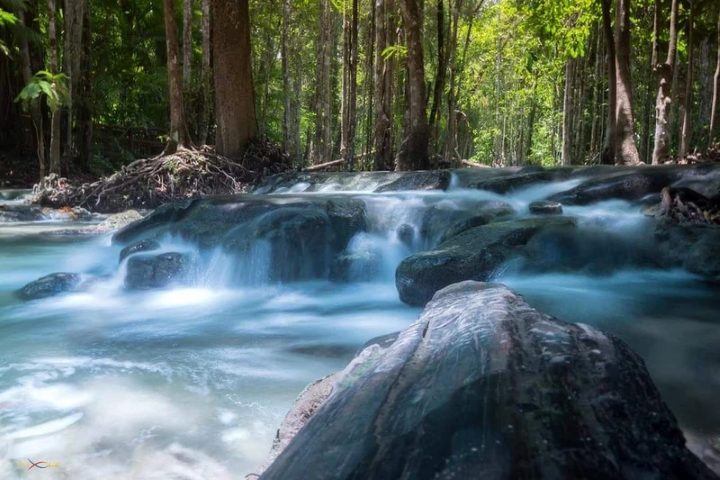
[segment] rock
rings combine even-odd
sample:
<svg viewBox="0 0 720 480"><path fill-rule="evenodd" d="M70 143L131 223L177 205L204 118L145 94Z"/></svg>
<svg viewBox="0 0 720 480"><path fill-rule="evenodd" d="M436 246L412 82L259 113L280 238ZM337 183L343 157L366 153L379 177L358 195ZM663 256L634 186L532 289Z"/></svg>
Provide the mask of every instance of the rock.
<svg viewBox="0 0 720 480"><path fill-rule="evenodd" d="M25 300L32 300L45 298L79 290L83 282L83 276L73 273L54 273L43 277L24 286L17 292L19 297Z"/></svg>
<svg viewBox="0 0 720 480"><path fill-rule="evenodd" d="M201 198L192 198L186 200L176 201L160 206L147 216L141 219L136 218L131 223L127 224L121 228L114 234L112 239L113 243L117 243L129 241L141 234L151 229L160 225L173 222L178 221L187 216L189 212L201 202ZM123 213L128 215L128 212L135 212L133 209Z"/></svg>
<svg viewBox="0 0 720 480"><path fill-rule="evenodd" d="M434 244L439 244L471 228L484 225L507 218L515 214L514 210L508 203L496 201L481 201L479 202L461 202L455 208L445 204L434 205L426 210L422 218L421 235Z"/></svg>
<svg viewBox="0 0 720 480"><path fill-rule="evenodd" d="M659 208L657 211L657 216L671 219L678 222L701 223L711 223L720 224L720 203L709 199L703 195L688 188L681 188L665 187L661 193L661 200Z"/></svg>
<svg viewBox="0 0 720 480"><path fill-rule="evenodd" d="M336 241L335 245L336 249L340 251L346 248L350 239L358 233L367 230L366 205L362 200L347 198L329 200L326 205L326 211L332 227L335 233L335 237Z"/></svg>
<svg viewBox="0 0 720 480"><path fill-rule="evenodd" d="M706 172L707 167L661 166L643 166L639 167L615 167L607 173L590 177L582 183L567 191L550 196L548 200L558 202L564 205L586 205L596 202L615 199L631 201L637 201L648 195L661 192L663 188L669 186L682 179L697 178Z"/></svg>
<svg viewBox="0 0 720 480"><path fill-rule="evenodd" d="M119 256L119 264L126 258L136 253L154 251L160 249L160 244L156 240L150 239L146 239L132 244L122 249Z"/></svg>
<svg viewBox="0 0 720 480"><path fill-rule="evenodd" d="M563 209L561 204L556 202L544 201L537 201L529 204L529 209L530 213L538 215L559 215L563 213Z"/></svg>
<svg viewBox="0 0 720 480"><path fill-rule="evenodd" d="M170 252L157 255L137 254L128 258L125 282L125 287L129 289L152 289L163 288L171 286L187 284L194 280L195 268L194 260L187 254L175 252Z"/></svg>
<svg viewBox="0 0 720 480"><path fill-rule="evenodd" d="M673 187L682 188L688 188L693 190L708 198L718 197L720 194L720 168L715 167L711 169L707 168L703 170L699 170L697 175L688 175L672 185Z"/></svg>
<svg viewBox="0 0 720 480"><path fill-rule="evenodd" d="M332 392L260 478L267 480L302 479L306 480L393 479L418 480L443 479L618 479L714 480L718 479L688 448L674 416L662 400L640 357L620 340L588 326L567 323L532 309L518 294L501 285L464 282L439 291L417 321L403 331L387 350L371 345L338 376Z"/></svg>
<svg viewBox="0 0 720 480"><path fill-rule="evenodd" d="M128 210L126 211L110 215L98 225L94 227L92 227L95 233L108 233L116 230L128 228L135 222L141 221L144 217L136 210Z"/></svg>
<svg viewBox="0 0 720 480"><path fill-rule="evenodd" d="M466 280L487 280L502 264L521 253L520 247L524 246L533 236L543 229L553 227L562 227L573 228L576 220L565 217L538 217L494 223L470 229L440 244L436 249L415 254L403 260L396 271L396 284L401 300L411 305L423 305L431 299L434 293L448 285Z"/></svg>
<svg viewBox="0 0 720 480"><path fill-rule="evenodd" d="M44 219L43 209L34 205L17 204L19 205L4 205L0 205L0 223L13 222L30 222Z"/></svg>
<svg viewBox="0 0 720 480"><path fill-rule="evenodd" d="M695 243L688 245L689 249L685 258L685 268L690 272L702 276L704 279L715 282L720 282L720 228L712 228Z"/></svg>
<svg viewBox="0 0 720 480"><path fill-rule="evenodd" d="M397 239L402 243L408 247L412 247L414 243L416 235L415 234L415 229L412 225L406 224L400 224L396 230Z"/></svg>
<svg viewBox="0 0 720 480"><path fill-rule="evenodd" d="M356 356L358 356L366 349L371 346L376 345L383 349L390 347L398 338L401 332L395 332L377 337L376 337L368 341L361 347Z"/></svg>
<svg viewBox="0 0 720 480"><path fill-rule="evenodd" d="M329 277L331 281L340 282L358 282L369 281L377 278L381 271L382 265L382 259L376 252L368 251L359 251L355 252L346 252L337 256L333 261L330 267Z"/></svg>
<svg viewBox="0 0 720 480"><path fill-rule="evenodd" d="M397 179L391 182L378 187L374 192L388 192L407 191L430 190L447 190L451 182L451 173L446 170L437 170L433 171L411 172L404 173Z"/></svg>

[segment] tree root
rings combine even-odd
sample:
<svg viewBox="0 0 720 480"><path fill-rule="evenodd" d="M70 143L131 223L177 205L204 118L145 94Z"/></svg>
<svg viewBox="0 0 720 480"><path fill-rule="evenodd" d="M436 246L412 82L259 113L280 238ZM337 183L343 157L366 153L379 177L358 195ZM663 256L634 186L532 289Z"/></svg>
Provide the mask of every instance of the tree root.
<svg viewBox="0 0 720 480"><path fill-rule="evenodd" d="M130 209L152 209L169 201L201 195L221 195L245 193L267 176L292 169L288 155L265 140L258 140L251 143L239 163L217 154L212 147L205 146L198 149L179 149L175 154L137 160L110 176L89 184L74 186L65 179L51 174L34 188L35 196L34 201L44 206L55 208L70 207L81 207L101 213L113 213Z"/></svg>

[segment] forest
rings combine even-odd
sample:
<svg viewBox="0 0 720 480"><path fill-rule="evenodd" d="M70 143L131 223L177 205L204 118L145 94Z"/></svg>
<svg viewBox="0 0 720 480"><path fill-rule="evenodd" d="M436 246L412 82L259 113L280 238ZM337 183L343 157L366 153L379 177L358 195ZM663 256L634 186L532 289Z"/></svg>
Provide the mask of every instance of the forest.
<svg viewBox="0 0 720 480"><path fill-rule="evenodd" d="M0 0L0 20L0 176L12 178L12 169L31 172L32 181L47 174L104 176L140 158L213 144L220 155L238 159L251 140L261 139L282 149L297 169L326 164L346 170L411 170L468 166L491 166L690 163L717 156L720 68L720 2L713 0L352 0L182 0Z"/></svg>

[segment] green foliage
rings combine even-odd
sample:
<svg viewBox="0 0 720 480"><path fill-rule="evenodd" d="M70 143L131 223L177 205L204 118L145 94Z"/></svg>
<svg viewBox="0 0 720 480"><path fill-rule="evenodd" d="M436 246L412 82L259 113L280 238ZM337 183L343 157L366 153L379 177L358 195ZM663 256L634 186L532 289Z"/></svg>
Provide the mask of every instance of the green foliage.
<svg viewBox="0 0 720 480"><path fill-rule="evenodd" d="M55 113L58 109L69 101L69 95L66 83L68 77L62 73L54 74L43 70L38 72L32 77L30 81L21 91L15 99L15 102L21 102L26 106L44 96L51 112Z"/></svg>
<svg viewBox="0 0 720 480"><path fill-rule="evenodd" d="M8 26L16 24L18 20L16 16L11 13L4 10L0 7L0 31L4 30ZM0 51L7 56L10 56L10 51L4 41L0 38Z"/></svg>

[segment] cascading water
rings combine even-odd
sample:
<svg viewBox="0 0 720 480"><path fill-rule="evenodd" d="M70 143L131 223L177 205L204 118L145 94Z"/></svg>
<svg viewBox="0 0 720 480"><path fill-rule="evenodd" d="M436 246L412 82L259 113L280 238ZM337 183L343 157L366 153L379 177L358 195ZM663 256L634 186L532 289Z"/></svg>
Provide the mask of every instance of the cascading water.
<svg viewBox="0 0 720 480"><path fill-rule="evenodd" d="M504 195L464 187L454 178L448 191L370 193L381 181L369 175L343 183L330 179L314 191L308 182L280 188L271 198L358 198L366 204L368 228L350 239L344 252L350 260L349 277L339 284L320 277L287 283L272 278L274 247L261 240L239 254L221 246L201 251L193 242L170 236L160 238L161 252L188 252L198 264L193 281L171 289L130 291L123 287L127 259L118 266L120 248L107 239L48 235L47 231L69 226L62 223L0 224L0 451L6 461L0 464L0 478L24 478L27 461L57 463L43 472L45 479L201 478L237 479L259 467L269 450L276 429L294 398L309 382L343 368L367 339L405 328L421 311L400 303L394 281L395 269L406 256L437 246L442 238L434 226L474 208L491 206L500 217L512 208L516 216L529 217L528 204L578 185L579 179L533 186ZM701 435L720 432L720 410L714 406L720 390L717 313L720 303L713 288L688 274L670 271L622 269L612 274L532 273L512 264L496 271L493 278L521 292L534 307L569 321L590 323L622 337L643 355L658 386L683 426ZM616 241L644 243L647 225L640 206L615 200L565 209L589 234L610 227ZM85 291L23 303L12 292L43 275L62 270L100 277ZM293 272L306 272L309 267L300 265Z"/></svg>

